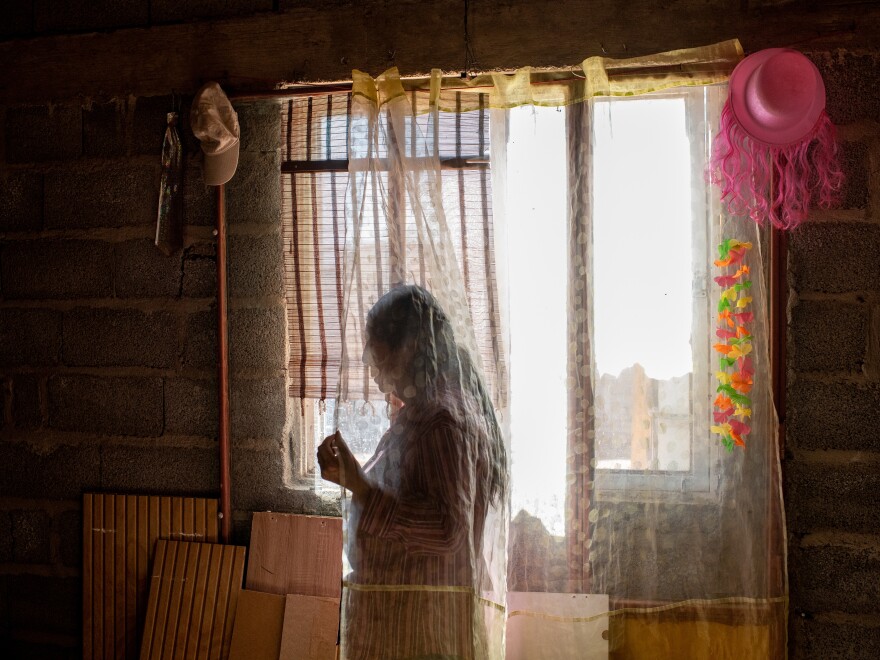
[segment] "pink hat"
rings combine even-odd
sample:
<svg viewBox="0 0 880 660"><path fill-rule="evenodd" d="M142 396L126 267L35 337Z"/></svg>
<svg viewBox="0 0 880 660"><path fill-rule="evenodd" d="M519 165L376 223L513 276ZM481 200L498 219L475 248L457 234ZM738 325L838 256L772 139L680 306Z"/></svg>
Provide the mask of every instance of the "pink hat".
<svg viewBox="0 0 880 660"><path fill-rule="evenodd" d="M733 112L740 126L752 138L770 145L782 146L800 141L811 133L825 107L825 87L818 69L807 57L797 51L784 48L774 48L761 51L742 60L732 73L729 82L729 95Z"/></svg>
<svg viewBox="0 0 880 660"><path fill-rule="evenodd" d="M749 215L758 222L768 221L780 228L793 228L806 218L814 194L820 206L827 207L834 203L842 186L843 176L837 161L837 146L834 127L825 111L825 87L817 67L799 51L785 48L773 48L757 52L743 59L734 70L729 80L729 97L722 112L720 130L714 141L710 169L712 181L722 189L722 199L732 215Z"/></svg>

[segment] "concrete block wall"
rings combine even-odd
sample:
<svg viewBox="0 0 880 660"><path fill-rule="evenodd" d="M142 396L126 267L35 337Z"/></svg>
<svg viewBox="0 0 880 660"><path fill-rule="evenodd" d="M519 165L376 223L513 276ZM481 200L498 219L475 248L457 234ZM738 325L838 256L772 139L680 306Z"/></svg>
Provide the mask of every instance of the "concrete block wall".
<svg viewBox="0 0 880 660"><path fill-rule="evenodd" d="M795 659L849 660L880 657L880 439L875 421L880 411L880 111L880 87L877 76L880 54L840 51L808 53L822 72L828 95L827 110L838 129L848 184L840 210L814 212L809 222L791 234L789 245L790 312L788 330L788 370L786 448L784 463L784 486L789 534L789 569L791 593L791 657Z"/></svg>
<svg viewBox="0 0 880 660"><path fill-rule="evenodd" d="M219 496L217 430L216 239L214 235L215 190L203 185L198 145L188 128L188 99L184 99L181 132L187 147L184 245L177 253L167 257L153 245L166 114L175 100L170 96L95 104L6 108L2 114L3 160L0 173L0 465L0 648L19 656L61 657L78 655L80 627L81 499L85 491ZM236 541L246 543L251 511L268 509L333 514L333 508L306 489L289 489L288 452L295 450L286 382L286 316L284 307L279 168L280 108L269 102L237 105L244 136L238 173L227 187L233 503Z"/></svg>

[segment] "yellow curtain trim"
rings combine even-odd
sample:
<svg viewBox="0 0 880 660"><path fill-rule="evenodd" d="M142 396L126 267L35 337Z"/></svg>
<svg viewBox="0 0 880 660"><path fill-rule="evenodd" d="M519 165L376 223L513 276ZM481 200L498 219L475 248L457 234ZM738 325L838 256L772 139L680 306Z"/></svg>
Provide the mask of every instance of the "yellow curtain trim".
<svg viewBox="0 0 880 660"><path fill-rule="evenodd" d="M485 605L493 607L502 612L506 611L506 606L477 595L474 589L470 587L460 586L435 585L431 586L427 585L363 585L343 580L343 587L354 591L367 592L426 592L449 593L464 593L472 595L475 599Z"/></svg>
<svg viewBox="0 0 880 660"><path fill-rule="evenodd" d="M731 597L716 599L691 599L658 606L622 608L586 617L565 617L527 610L513 610L508 613L508 617L525 616L563 622L588 622L604 618L626 614L643 614L658 613L696 605L708 606L729 605L765 605L783 603L788 604L788 596L780 596L769 598ZM424 585L363 585L343 580L343 587L353 591L368 592L416 592L461 593L469 594L483 604L504 612L507 608L503 605L477 595L473 588L464 586Z"/></svg>
<svg viewBox="0 0 880 660"><path fill-rule="evenodd" d="M505 109L526 105L558 107L599 97L615 97L641 95L677 87L707 85L724 83L745 54L738 40L732 40L697 48L676 50L647 56L623 59L591 57L572 69L541 70L525 66L510 74L488 73L469 79L445 77L439 69L433 69L429 78L401 80L397 68L390 69L375 79L360 71L353 72L353 93L381 105L404 95L406 91L417 91L415 113L421 114L435 110L447 112L470 111L480 108L479 94L485 94L484 107Z"/></svg>

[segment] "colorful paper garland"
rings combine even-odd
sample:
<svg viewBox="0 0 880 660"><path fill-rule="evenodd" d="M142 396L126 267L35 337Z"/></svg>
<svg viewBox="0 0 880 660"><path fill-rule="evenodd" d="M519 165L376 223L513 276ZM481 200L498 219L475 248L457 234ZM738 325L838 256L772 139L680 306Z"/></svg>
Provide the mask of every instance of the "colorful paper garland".
<svg viewBox="0 0 880 660"><path fill-rule="evenodd" d="M720 355L719 362L717 395L714 402L712 433L719 435L722 443L729 452L735 445L745 447L745 439L750 433L751 399L748 395L753 387L754 369L751 356L753 336L750 329L754 319L754 313L750 309L753 297L749 294L752 285L749 266L744 263L745 254L752 248L752 244L728 238L718 245L719 259L714 261L715 266L721 269L721 274L713 279L723 288L718 305L716 336L722 341L713 346Z"/></svg>

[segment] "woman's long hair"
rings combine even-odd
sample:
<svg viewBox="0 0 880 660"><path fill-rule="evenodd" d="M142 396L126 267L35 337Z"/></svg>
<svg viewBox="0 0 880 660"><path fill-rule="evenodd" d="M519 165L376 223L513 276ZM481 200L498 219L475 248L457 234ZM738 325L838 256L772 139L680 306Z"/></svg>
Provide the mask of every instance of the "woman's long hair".
<svg viewBox="0 0 880 660"><path fill-rule="evenodd" d="M493 405L485 384L467 350L457 344L451 324L434 297L425 289L416 285L395 287L379 299L367 315L367 335L381 342L394 352L405 350L411 345L410 376L415 386L428 401L442 388L456 387L470 396L479 408L478 412L486 421L490 444L489 451L490 476L489 493L490 500L495 503L506 499L508 478L506 450Z"/></svg>

